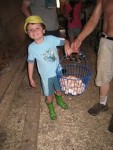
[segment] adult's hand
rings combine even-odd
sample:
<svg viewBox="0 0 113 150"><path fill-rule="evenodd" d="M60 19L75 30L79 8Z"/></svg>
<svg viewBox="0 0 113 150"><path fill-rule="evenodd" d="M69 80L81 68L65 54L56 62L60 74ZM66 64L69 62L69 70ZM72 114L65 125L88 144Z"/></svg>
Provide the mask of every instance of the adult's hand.
<svg viewBox="0 0 113 150"><path fill-rule="evenodd" d="M72 50L76 53L79 53L81 44L81 40L77 38L72 42L71 46Z"/></svg>

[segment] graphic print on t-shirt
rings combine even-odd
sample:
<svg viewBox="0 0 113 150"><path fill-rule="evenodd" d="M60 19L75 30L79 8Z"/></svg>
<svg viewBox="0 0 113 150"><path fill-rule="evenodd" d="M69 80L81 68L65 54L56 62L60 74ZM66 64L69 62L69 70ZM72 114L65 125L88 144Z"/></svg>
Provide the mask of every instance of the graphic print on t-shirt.
<svg viewBox="0 0 113 150"><path fill-rule="evenodd" d="M48 62L52 62L56 60L56 58L55 54L53 50L50 49L48 50L43 54L44 58L44 60Z"/></svg>

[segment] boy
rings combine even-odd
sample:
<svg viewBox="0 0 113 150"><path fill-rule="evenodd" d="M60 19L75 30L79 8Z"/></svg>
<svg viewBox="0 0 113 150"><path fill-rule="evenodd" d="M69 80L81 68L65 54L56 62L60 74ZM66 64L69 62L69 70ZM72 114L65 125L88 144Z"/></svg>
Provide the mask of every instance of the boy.
<svg viewBox="0 0 113 150"><path fill-rule="evenodd" d="M43 92L46 98L46 103L48 107L50 116L51 119L54 120L56 119L56 114L54 109L52 96L55 92L56 103L62 108L67 110L68 106L62 99L62 94L60 88L60 87L56 74L56 70L59 63L59 59L57 51L57 46L61 46L64 45L65 51L67 55L70 55L71 51L70 45L68 41L51 35L45 36L44 37L45 29L46 28L42 20L39 16L31 16L27 18L26 18L24 26L25 33L26 32L30 38L34 40L29 46L28 49L28 75L30 83L30 84L32 87L36 87L36 85L33 79L33 75L34 61L36 60L37 65L39 73L41 77L42 89L43 87Z"/></svg>

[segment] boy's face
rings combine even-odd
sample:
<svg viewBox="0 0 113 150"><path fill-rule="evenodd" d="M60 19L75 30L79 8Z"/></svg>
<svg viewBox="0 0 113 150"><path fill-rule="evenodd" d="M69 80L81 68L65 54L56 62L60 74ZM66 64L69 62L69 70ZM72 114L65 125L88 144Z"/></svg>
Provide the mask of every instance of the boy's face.
<svg viewBox="0 0 113 150"><path fill-rule="evenodd" d="M43 33L44 35L45 31L42 27L41 24L28 24L27 28L27 32L30 38L36 41L37 41L43 38Z"/></svg>

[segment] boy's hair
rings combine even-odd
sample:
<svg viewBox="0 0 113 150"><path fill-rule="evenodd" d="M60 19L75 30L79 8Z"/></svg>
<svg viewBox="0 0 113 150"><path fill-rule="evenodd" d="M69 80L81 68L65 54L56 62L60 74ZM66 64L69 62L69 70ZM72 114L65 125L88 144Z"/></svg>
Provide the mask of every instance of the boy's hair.
<svg viewBox="0 0 113 150"><path fill-rule="evenodd" d="M43 23L39 23L43 29L44 31L46 28L46 27ZM29 24L37 24L35 23L28 23L26 26L26 31L24 32L28 33L28 32L27 28Z"/></svg>
<svg viewBox="0 0 113 150"><path fill-rule="evenodd" d="M28 24L31 24L40 23L43 29L47 28L46 27L45 24L44 24L42 19L38 16L29 16L31 17L27 17L25 21L24 28L24 30L27 34L27 28Z"/></svg>

